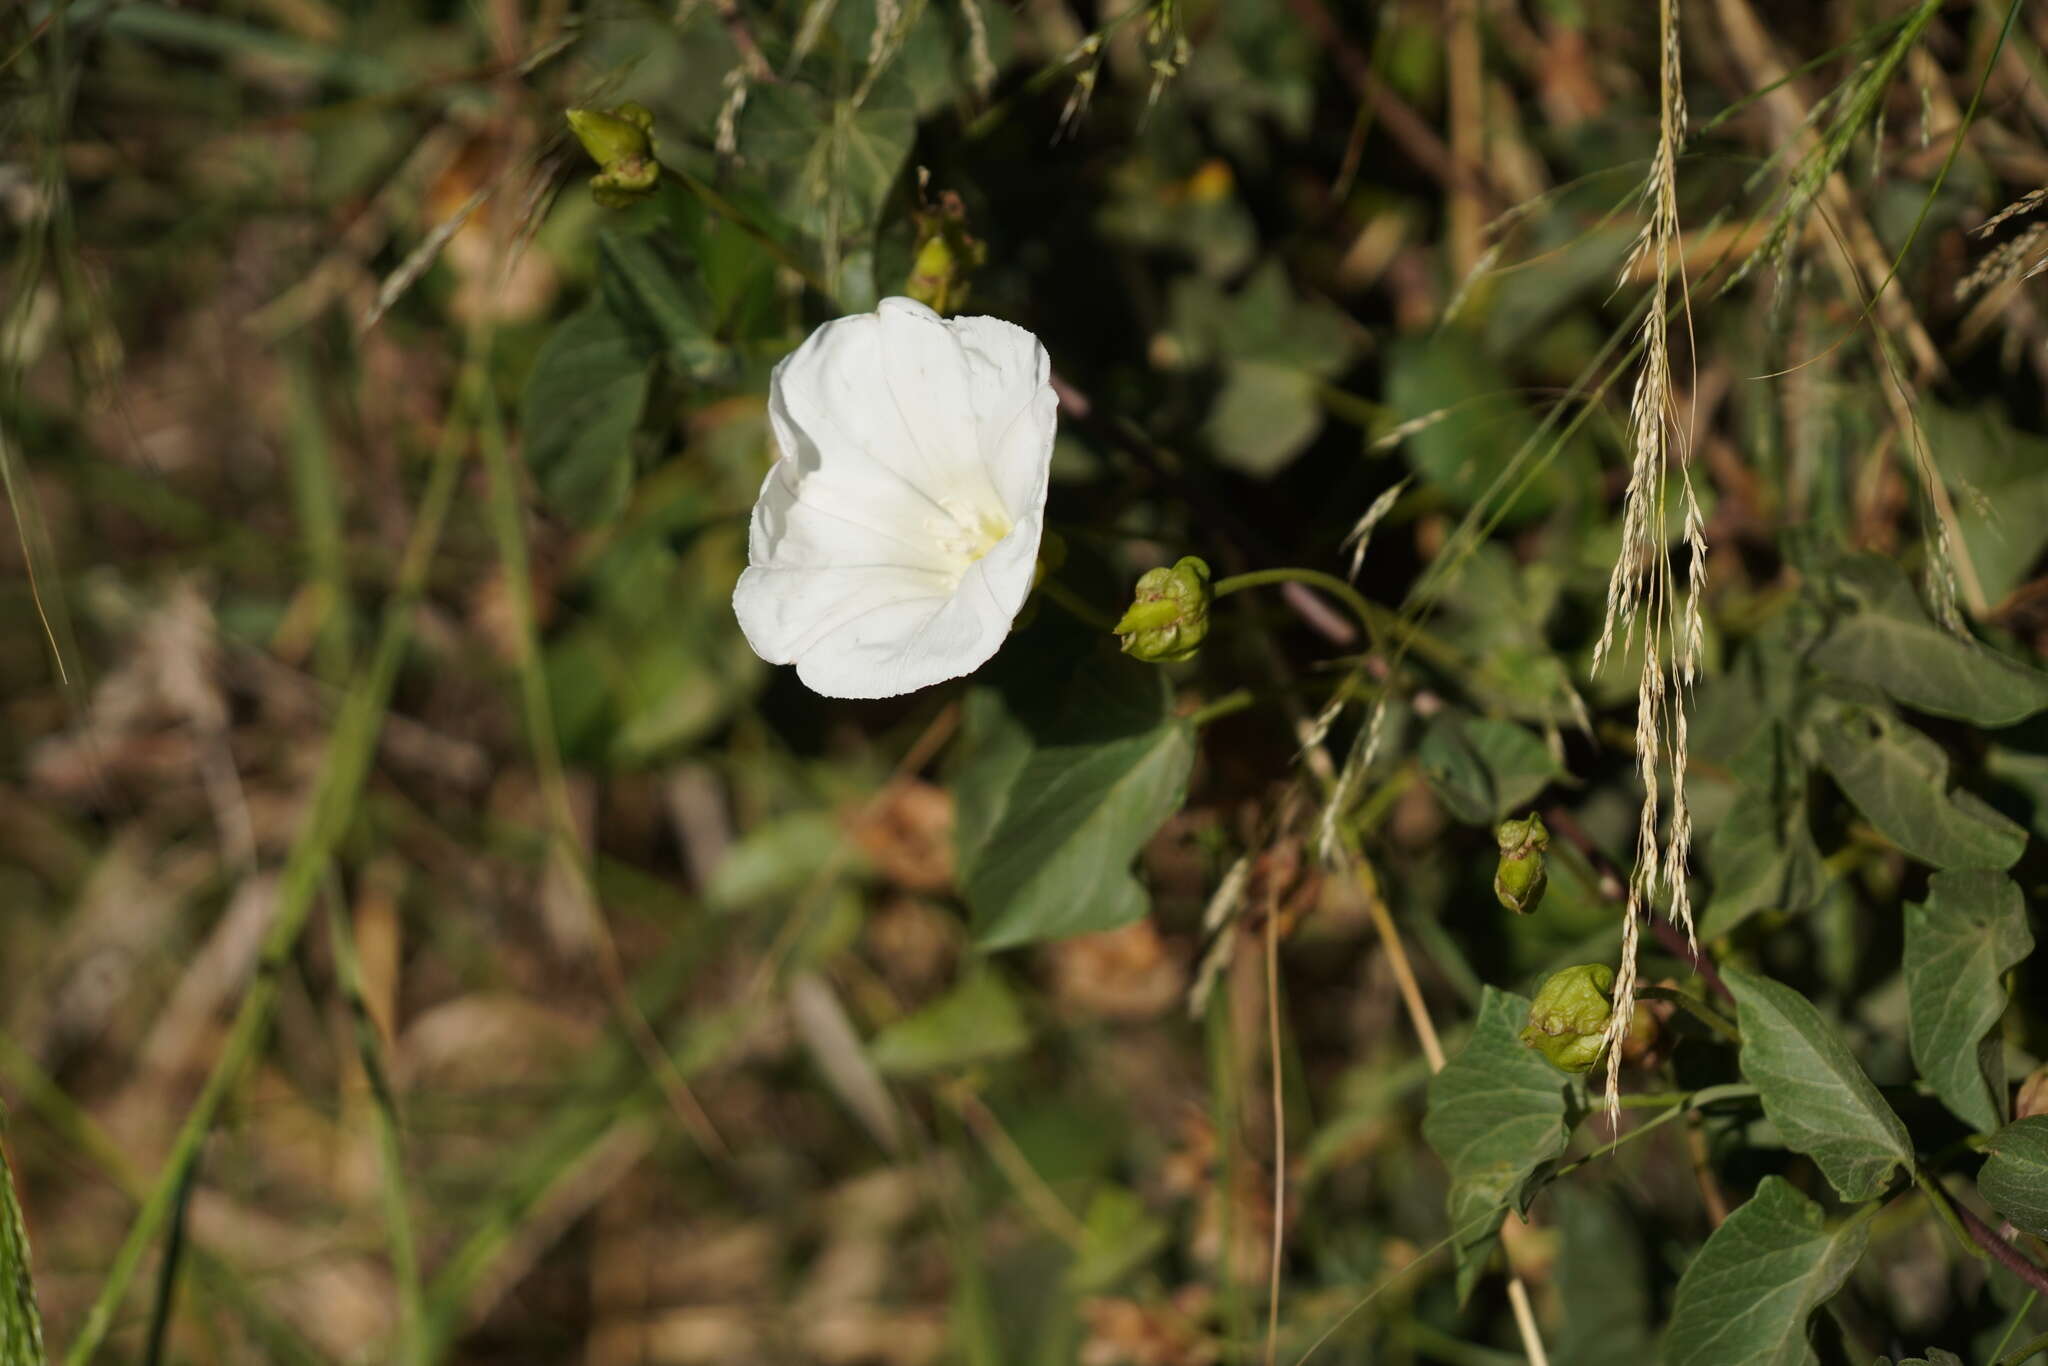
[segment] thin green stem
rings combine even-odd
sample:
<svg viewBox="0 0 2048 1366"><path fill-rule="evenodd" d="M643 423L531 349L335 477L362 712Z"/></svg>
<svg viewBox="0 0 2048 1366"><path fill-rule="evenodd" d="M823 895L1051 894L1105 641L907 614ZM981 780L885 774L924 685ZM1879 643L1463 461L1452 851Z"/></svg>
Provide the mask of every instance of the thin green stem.
<svg viewBox="0 0 2048 1366"><path fill-rule="evenodd" d="M1695 997L1681 989L1651 986L1637 988L1637 998L1661 999L1677 1005L1731 1045L1740 1046L1742 1039L1737 1027Z"/></svg>
<svg viewBox="0 0 2048 1366"><path fill-rule="evenodd" d="M353 929L345 905L330 874L327 922L336 972L348 1006L359 1057L371 1096L389 1251L399 1299L398 1341L402 1366L423 1366L428 1361L423 1289L405 1177L401 1121L376 1022L370 1016L364 994Z"/></svg>
<svg viewBox="0 0 2048 1366"><path fill-rule="evenodd" d="M2039 1297L2039 1291L2031 1289L2011 1317L2001 1338L1991 1351L1995 1363L2002 1362L2002 1355Z"/></svg>
<svg viewBox="0 0 2048 1366"><path fill-rule="evenodd" d="M1390 636L1439 668L1456 670L1465 663L1461 654L1454 646L1427 633L1389 609L1371 602L1340 576L1302 567L1285 567L1239 573L1214 582L1211 595L1218 599L1246 589L1295 582L1321 591L1339 599L1360 624L1374 649L1384 648L1384 637Z"/></svg>
<svg viewBox="0 0 2048 1366"><path fill-rule="evenodd" d="M1256 696L1249 688L1240 688L1205 705L1188 715L1187 720L1190 725L1198 729L1218 719L1255 706Z"/></svg>
<svg viewBox="0 0 2048 1366"><path fill-rule="evenodd" d="M1994 1366L2017 1366L2035 1356L2048 1350L2048 1334L2043 1334L2003 1357L1997 1359Z"/></svg>
<svg viewBox="0 0 2048 1366"><path fill-rule="evenodd" d="M178 1192L223 1104L267 1036L282 974L306 921L315 891L335 848L350 825L370 764L412 621L452 498L461 455L468 442L466 419L483 377L473 353L463 375L391 596L385 607L373 656L344 698L308 815L297 836L280 877L277 909L252 983L242 999L224 1046L177 1136L162 1169L120 1248L65 1360L72 1366L82 1366L98 1352L147 1250L161 1234L175 1208Z"/></svg>
<svg viewBox="0 0 2048 1366"><path fill-rule="evenodd" d="M479 407L479 443L490 477L489 518L497 543L515 630L515 656L529 744L536 763L554 837L550 857L559 860L580 885L597 963L613 1010L652 1075L660 1082L681 1124L707 1151L729 1158L729 1149L681 1076L653 1028L633 999L576 824L561 755L548 683L541 665L530 565L519 486L494 399L487 393Z"/></svg>
<svg viewBox="0 0 2048 1366"><path fill-rule="evenodd" d="M0 1033L0 1073L15 1088L40 1122L78 1153L88 1157L123 1196L139 1207L146 1194L144 1177L110 1136L9 1038ZM312 1364L323 1360L260 1302L242 1272L195 1243L191 1254L205 1290L223 1305L238 1312L275 1361Z"/></svg>
<svg viewBox="0 0 2048 1366"><path fill-rule="evenodd" d="M1913 1178L1961 1248L1969 1255L1979 1260L1986 1259L1986 1253L1978 1247L1962 1224L1945 1189L1916 1162L1913 1168Z"/></svg>
<svg viewBox="0 0 2048 1366"><path fill-rule="evenodd" d="M1049 600L1088 626L1106 632L1115 630L1116 620L1100 611L1048 574L1037 586L1037 590Z"/></svg>
<svg viewBox="0 0 2048 1366"><path fill-rule="evenodd" d="M342 520L342 498L332 459L312 361L301 351L293 356L287 375L290 399L287 430L294 499L312 588L318 595L314 657L319 678L332 685L346 679L351 664L352 638Z"/></svg>
<svg viewBox="0 0 2048 1366"><path fill-rule="evenodd" d="M1754 1087L1741 1084L1729 1084L1701 1089L1669 1105L1667 1109L1635 1128L1557 1169L1552 1179L1560 1178L1583 1167L1683 1115L1718 1101L1748 1097L1756 1094ZM1622 1098L1622 1106L1629 1109L1629 1098Z"/></svg>
<svg viewBox="0 0 2048 1366"><path fill-rule="evenodd" d="M1343 602L1376 644L1381 619L1392 615L1371 603L1348 582L1337 576L1308 568L1284 567L1237 574L1215 581L1212 587L1212 598L1220 599L1238 591L1264 586L1294 582L1320 589Z"/></svg>
<svg viewBox="0 0 2048 1366"><path fill-rule="evenodd" d="M189 1200L198 1171L196 1163L187 1169L181 1182L157 1275L156 1293L152 1307L143 1359L145 1366L162 1366L171 1318L176 1303L179 1272L184 1263L188 1231Z"/></svg>

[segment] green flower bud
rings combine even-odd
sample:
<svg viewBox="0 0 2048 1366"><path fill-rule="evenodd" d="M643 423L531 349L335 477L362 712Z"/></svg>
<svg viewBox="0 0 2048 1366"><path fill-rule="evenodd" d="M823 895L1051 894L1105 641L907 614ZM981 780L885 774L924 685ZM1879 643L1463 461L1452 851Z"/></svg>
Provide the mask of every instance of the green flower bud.
<svg viewBox="0 0 2048 1366"><path fill-rule="evenodd" d="M1605 1033L1613 1011L1609 995L1615 976L1613 969L1602 962L1569 967L1551 975L1538 992L1519 1037L1524 1044L1535 1049L1560 1070L1582 1075L1592 1069L1604 1049Z"/></svg>
<svg viewBox="0 0 2048 1366"><path fill-rule="evenodd" d="M1156 663L1182 661L1193 657L1206 636L1211 598L1209 566L1200 557L1186 556L1170 568L1153 568L1138 579L1133 603L1113 629L1122 639L1122 650L1140 660Z"/></svg>
<svg viewBox="0 0 2048 1366"><path fill-rule="evenodd" d="M949 191L941 195L937 204L912 211L916 230L916 254L904 288L905 294L943 315L956 313L965 305L969 292L971 272L986 262L986 246L967 232L965 206L956 193Z"/></svg>
<svg viewBox="0 0 2048 1366"><path fill-rule="evenodd" d="M1500 858L1493 883L1497 898L1504 907L1519 914L1529 914L1537 908L1547 888L1545 856L1549 840L1548 833L1539 815L1532 812L1523 819L1504 821L1495 829Z"/></svg>
<svg viewBox="0 0 2048 1366"><path fill-rule="evenodd" d="M653 115L638 103L628 103L610 111L571 108L565 112L569 127L600 170L590 181L593 197L605 207L624 207L654 191L661 170L652 148Z"/></svg>

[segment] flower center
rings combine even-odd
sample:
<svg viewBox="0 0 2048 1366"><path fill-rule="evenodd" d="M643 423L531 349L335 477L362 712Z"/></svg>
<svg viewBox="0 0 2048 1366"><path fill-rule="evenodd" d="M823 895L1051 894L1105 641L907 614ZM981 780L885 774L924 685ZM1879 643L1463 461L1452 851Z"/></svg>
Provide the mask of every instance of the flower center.
<svg viewBox="0 0 2048 1366"><path fill-rule="evenodd" d="M963 576L970 567L988 554L1012 530L1009 520L970 500L956 497L940 500L938 505L944 515L933 515L925 520L925 529L932 538L935 547L956 575Z"/></svg>

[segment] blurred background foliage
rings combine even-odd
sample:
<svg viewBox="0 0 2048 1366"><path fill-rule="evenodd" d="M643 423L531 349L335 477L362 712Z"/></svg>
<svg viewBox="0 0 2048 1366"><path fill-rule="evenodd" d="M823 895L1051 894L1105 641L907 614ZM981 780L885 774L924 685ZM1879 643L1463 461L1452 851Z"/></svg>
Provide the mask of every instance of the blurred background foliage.
<svg viewBox="0 0 2048 1366"><path fill-rule="evenodd" d="M1603 1127L1513 1039L1515 998L1562 965L1613 958L1639 805L1631 722L1642 636L1592 671L1632 450L1628 401L1651 270L1631 258L1659 129L1657 7L1606 0L474 0L27 0L0 13L0 461L15 533L0 538L0 1086L50 1343L105 1360L1199 1365L1244 1359L1478 1364L1521 1359L1517 1294L1559 1363L1642 1362L1687 1302L1679 1276L1732 1206L1795 1224L1829 1188L1751 1099ZM2048 10L2022 4L1694 0L1677 19L1692 126L1675 164L1685 288L1672 365L1709 547L1703 681L1687 695L1701 941L1816 1001L1929 1153L1969 1176L1973 1137L2010 1115L2005 1083L1941 1078L1916 1050L1910 925L1934 869L2004 868L2032 902L2048 827L2048 578L2048 324L2044 303ZM1070 592L1113 618L1139 571L1195 552L1228 574L1289 563L1356 575L1381 651L1329 593L1267 589L1223 602L1200 660L1146 672L1044 601L981 679L882 704L827 703L751 655L728 605L767 460L767 374L816 323L901 291L937 231L953 231L966 303L1039 333L1063 391L1050 511ZM1772 1321L1779 1348L1672 1346L1674 1361L1868 1361L1943 1347L1977 1363L2048 1328L2018 1277L1965 1255L1911 1196L1819 1242ZM1448 1051L1494 1037L1560 1141L1514 1174L1532 1206L1475 1244L1424 1124L1431 1068L1400 991L1409 965ZM2041 973L2020 951L1966 979L1992 1013L1949 1041L2022 1077L2048 1053ZM648 109L663 175L623 207L600 207L564 110ZM1514 917L1492 895L1494 821L1532 806L1566 816L1540 914ZM1738 1079L1730 1054L1667 1012L1624 1074L1632 1092L1689 1094ZM1644 979L1688 980L1685 961L1650 953ZM1952 592L1974 644L1935 624ZM1028 777L1081 772L1078 800Z"/></svg>

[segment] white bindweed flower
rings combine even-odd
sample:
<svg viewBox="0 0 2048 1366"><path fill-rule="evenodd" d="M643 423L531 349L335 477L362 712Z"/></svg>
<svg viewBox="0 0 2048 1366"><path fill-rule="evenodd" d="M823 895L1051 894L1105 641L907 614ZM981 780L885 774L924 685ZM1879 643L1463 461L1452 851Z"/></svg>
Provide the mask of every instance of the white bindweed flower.
<svg viewBox="0 0 2048 1366"><path fill-rule="evenodd" d="M1046 352L1030 331L988 317L943 318L911 299L889 298L876 311L828 322L776 367L768 409L781 455L763 483L750 523L749 562L734 591L734 611L751 646L765 661L796 665L801 681L821 695L848 698L887 698L969 673L996 654L1031 587L1040 539L1057 408Z"/></svg>

